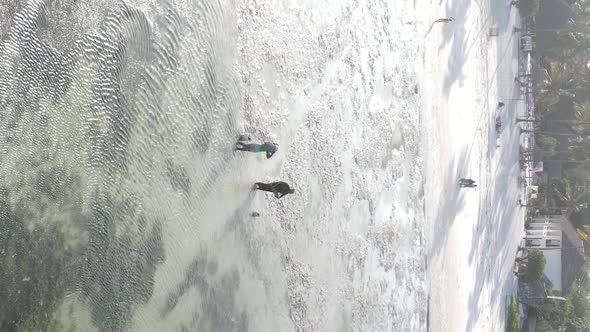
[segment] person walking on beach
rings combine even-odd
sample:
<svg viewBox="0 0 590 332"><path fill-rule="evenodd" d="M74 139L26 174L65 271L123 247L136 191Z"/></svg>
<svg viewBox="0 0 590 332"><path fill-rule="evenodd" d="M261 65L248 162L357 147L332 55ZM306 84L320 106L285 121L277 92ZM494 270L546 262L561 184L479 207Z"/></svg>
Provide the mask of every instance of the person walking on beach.
<svg viewBox="0 0 590 332"><path fill-rule="evenodd" d="M497 116L495 122L495 129L498 134L501 130L502 124L501 117L499 116Z"/></svg>
<svg viewBox="0 0 590 332"><path fill-rule="evenodd" d="M450 18L440 18L434 21L436 23L446 23L444 24L454 21L454 18L452 17L448 17Z"/></svg>
<svg viewBox="0 0 590 332"><path fill-rule="evenodd" d="M255 189L274 193L274 196L279 199L288 194L291 194L295 192L295 189L291 188L287 183L282 181L269 183L255 182Z"/></svg>
<svg viewBox="0 0 590 332"><path fill-rule="evenodd" d="M462 178L459 180L460 184L474 184L475 182L475 181L469 178Z"/></svg>
<svg viewBox="0 0 590 332"><path fill-rule="evenodd" d="M474 180L466 178L461 178L459 181L460 188L461 187L471 187L469 188L477 187Z"/></svg>
<svg viewBox="0 0 590 332"><path fill-rule="evenodd" d="M506 105L502 102L498 102L498 108L501 108Z"/></svg>
<svg viewBox="0 0 590 332"><path fill-rule="evenodd" d="M243 140L239 140L236 144L236 149L241 151L254 152L265 152L268 159L274 155L278 150L278 145L267 138L263 142L262 144L247 143ZM242 135L239 139L247 138L247 142L250 142L250 137Z"/></svg>

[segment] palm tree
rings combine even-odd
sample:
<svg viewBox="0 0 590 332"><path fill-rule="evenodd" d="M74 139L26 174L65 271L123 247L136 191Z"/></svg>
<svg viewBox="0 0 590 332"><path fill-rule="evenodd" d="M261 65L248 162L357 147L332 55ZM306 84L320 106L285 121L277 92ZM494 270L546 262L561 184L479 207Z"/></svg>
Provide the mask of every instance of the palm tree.
<svg viewBox="0 0 590 332"><path fill-rule="evenodd" d="M538 154L543 158L547 158L556 154L557 139L553 137L543 135L539 135L535 140L535 149Z"/></svg>
<svg viewBox="0 0 590 332"><path fill-rule="evenodd" d="M578 235L584 242L589 243L590 243L590 226L588 225L582 225L582 227L580 228L576 228L576 231Z"/></svg>
<svg viewBox="0 0 590 332"><path fill-rule="evenodd" d="M571 158L576 161L580 161L587 160L590 153L590 137L580 138L580 137L570 141L569 149Z"/></svg>
<svg viewBox="0 0 590 332"><path fill-rule="evenodd" d="M541 112L550 112L555 110L555 105L558 103L561 96L571 96L571 91L575 88L579 81L579 78L577 73L571 69L571 66L566 63L562 63L560 64L554 62L550 64L550 71L543 70L543 81L538 85L537 90L538 97L537 100L538 107Z"/></svg>
<svg viewBox="0 0 590 332"><path fill-rule="evenodd" d="M586 181L590 176L590 160L574 161L576 160L569 160L564 162L567 167L564 171L569 178L574 179L581 181Z"/></svg>
<svg viewBox="0 0 590 332"><path fill-rule="evenodd" d="M566 27L567 32L558 34L557 38L558 44L558 48L561 54L561 58L565 60L571 60L573 56L581 52L583 53L590 48L590 1L586 0L576 0L571 6L573 13L572 18L567 22Z"/></svg>
<svg viewBox="0 0 590 332"><path fill-rule="evenodd" d="M574 103L574 110L575 116L577 121L572 123L571 128L575 133L581 136L586 136L590 135L590 101L587 101L583 103Z"/></svg>
<svg viewBox="0 0 590 332"><path fill-rule="evenodd" d="M566 209L564 215L569 218L572 213L577 212L581 209L587 207L589 202L590 194L589 188L587 184L572 183L567 179L563 179L563 187L560 191L558 188L554 187L554 192L557 199L559 201L562 203L562 207Z"/></svg>

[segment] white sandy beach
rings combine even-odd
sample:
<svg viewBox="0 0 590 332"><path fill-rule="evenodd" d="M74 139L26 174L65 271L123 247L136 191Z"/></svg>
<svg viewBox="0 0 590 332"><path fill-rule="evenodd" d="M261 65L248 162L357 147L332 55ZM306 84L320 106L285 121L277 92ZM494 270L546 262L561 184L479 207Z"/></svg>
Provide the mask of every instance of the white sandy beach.
<svg viewBox="0 0 590 332"><path fill-rule="evenodd" d="M506 296L512 293L515 281L511 273L514 257L523 228L523 211L515 204L519 194L518 177L518 132L514 123L515 116L522 113L523 103L508 99L518 98L513 81L517 71L517 34L512 33L513 26L518 26L518 11L500 2L473 2L457 0L428 5L431 21L439 17L454 17L455 21L446 25L436 24L424 40L424 71L422 76L426 92L425 131L431 133L424 143L433 148L427 150L425 183L429 246L428 251L429 327L431 331L503 331L505 319ZM494 121L499 100L507 103L501 112L504 125L497 148ZM477 189L459 189L457 181L461 176L477 180ZM499 28L500 36L489 36L489 28L495 25Z"/></svg>

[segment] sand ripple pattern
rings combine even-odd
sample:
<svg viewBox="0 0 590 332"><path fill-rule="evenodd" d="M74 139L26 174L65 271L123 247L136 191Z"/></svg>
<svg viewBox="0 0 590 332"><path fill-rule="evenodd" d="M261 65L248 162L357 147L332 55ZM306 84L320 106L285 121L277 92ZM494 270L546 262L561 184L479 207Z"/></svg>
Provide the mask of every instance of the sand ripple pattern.
<svg viewBox="0 0 590 332"><path fill-rule="evenodd" d="M149 302L154 292L156 271L166 261L174 261L176 247L166 244L170 229L176 229L198 242L203 208L209 193L215 192L219 180L236 161L230 143L238 132L236 118L240 100L233 68L232 39L225 26L232 10L224 10L225 4L214 1L193 3L118 1L30 1L8 1L0 10L0 76L0 230L19 240L53 243L51 248L15 248L2 236L0 249L11 251L21 260L10 266L12 276L23 277L18 280L2 273L2 283L12 290L5 294L10 319L0 322L0 328L18 325L36 329L82 327L84 323L80 307L87 308L92 325L102 331L119 331L131 327L137 307ZM30 295L45 303L36 308L26 308ZM55 267L48 275L38 273L46 264ZM162 269L162 275L174 275L180 271ZM49 319L56 311L61 319ZM22 309L10 311L9 305ZM43 258L35 258L43 251Z"/></svg>

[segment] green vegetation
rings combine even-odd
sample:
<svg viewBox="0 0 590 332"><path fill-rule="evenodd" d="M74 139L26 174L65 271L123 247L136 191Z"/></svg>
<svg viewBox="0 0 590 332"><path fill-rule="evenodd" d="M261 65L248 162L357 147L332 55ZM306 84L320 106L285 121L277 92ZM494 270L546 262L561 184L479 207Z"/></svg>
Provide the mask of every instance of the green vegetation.
<svg viewBox="0 0 590 332"><path fill-rule="evenodd" d="M557 39L554 47L559 50L562 59L570 60L578 54L585 51L590 48L589 28L590 16L590 11L588 11L590 4L589 0L579 0L575 1L570 1L574 16L567 22L566 27L570 31L566 33L561 33L557 35Z"/></svg>
<svg viewBox="0 0 590 332"><path fill-rule="evenodd" d="M572 183L569 179L565 178L561 181L562 186L560 187L555 186L553 189L556 197L560 204L560 206L566 210L566 214L570 215L568 214L575 212L579 212L579 210L587 204L589 197L588 185L585 183Z"/></svg>
<svg viewBox="0 0 590 332"><path fill-rule="evenodd" d="M539 190L536 198L530 199L527 205L527 218L530 222L534 218L541 215L552 214L558 207L558 202L553 190L551 190L557 181L553 181L554 183L547 185L540 184L538 188Z"/></svg>
<svg viewBox="0 0 590 332"><path fill-rule="evenodd" d="M540 0L519 0L515 2L513 2L519 9L521 16L531 16L535 14L538 11L540 3Z"/></svg>
<svg viewBox="0 0 590 332"><path fill-rule="evenodd" d="M575 103L573 108L575 117L578 121L574 122L572 126L572 130L580 137L582 137L590 135L590 101L585 101L581 103Z"/></svg>
<svg viewBox="0 0 590 332"><path fill-rule="evenodd" d="M549 64L548 68L544 72L543 80L537 85L537 102L539 103L541 114L547 112L551 112L556 110L556 106L562 96L571 96L571 91L575 89L580 80L574 69L567 63L558 63L554 62Z"/></svg>
<svg viewBox="0 0 590 332"><path fill-rule="evenodd" d="M537 199L527 201L527 213L529 218L548 213L562 213L573 219L579 235L585 242L590 242L590 213L586 213L590 198L590 70L587 65L590 60L590 0L574 0L568 2L571 6L574 15L565 23L564 29L552 34L554 38L548 49L539 50L543 56L536 55L542 68L542 78L536 87L534 128L536 129L534 153L536 161L546 161L544 168L549 169L558 164L564 179L550 180L550 185L540 186ZM539 1L522 1L512 2L519 7L523 16L534 14L538 8ZM582 214L588 218L581 218Z"/></svg>
<svg viewBox="0 0 590 332"><path fill-rule="evenodd" d="M590 177L590 133L590 71L587 67L590 57L590 6L590 0L576 0L570 2L573 10L573 17L569 19L562 31L554 34L554 40L549 50L542 50L554 54L550 57L540 57L539 62L544 70L542 80L536 85L535 114L535 129L543 131L541 135L537 135L536 140L535 154L544 159L553 156L559 140L563 141L566 136L569 140L569 149L559 155L566 175L572 182L585 181ZM526 1L522 0L515 3L519 8L523 16L527 16L538 9L538 1ZM556 123L566 124L556 129Z"/></svg>
<svg viewBox="0 0 590 332"><path fill-rule="evenodd" d="M537 249L532 249L534 250L529 250L527 266L527 271L525 276L525 280L529 282L535 281L543 277L544 272L546 263L546 260L541 251Z"/></svg>
<svg viewBox="0 0 590 332"><path fill-rule="evenodd" d="M536 324L535 331L536 332L554 332L555 330L550 324L550 323L545 320L538 320Z"/></svg>
<svg viewBox="0 0 590 332"><path fill-rule="evenodd" d="M511 332L518 332L518 303L515 297L516 296L512 296L507 316L506 331Z"/></svg>
<svg viewBox="0 0 590 332"><path fill-rule="evenodd" d="M536 331L560 331L583 332L590 331L590 302L587 297L588 289L587 281L579 280L572 285L566 297L566 301L557 301L549 299L545 300L542 306L538 307L537 314L538 318Z"/></svg>
<svg viewBox="0 0 590 332"><path fill-rule="evenodd" d="M539 135L536 139L536 143L535 152L543 158L547 158L555 154L556 147L558 142L556 138L548 136L543 135Z"/></svg>

